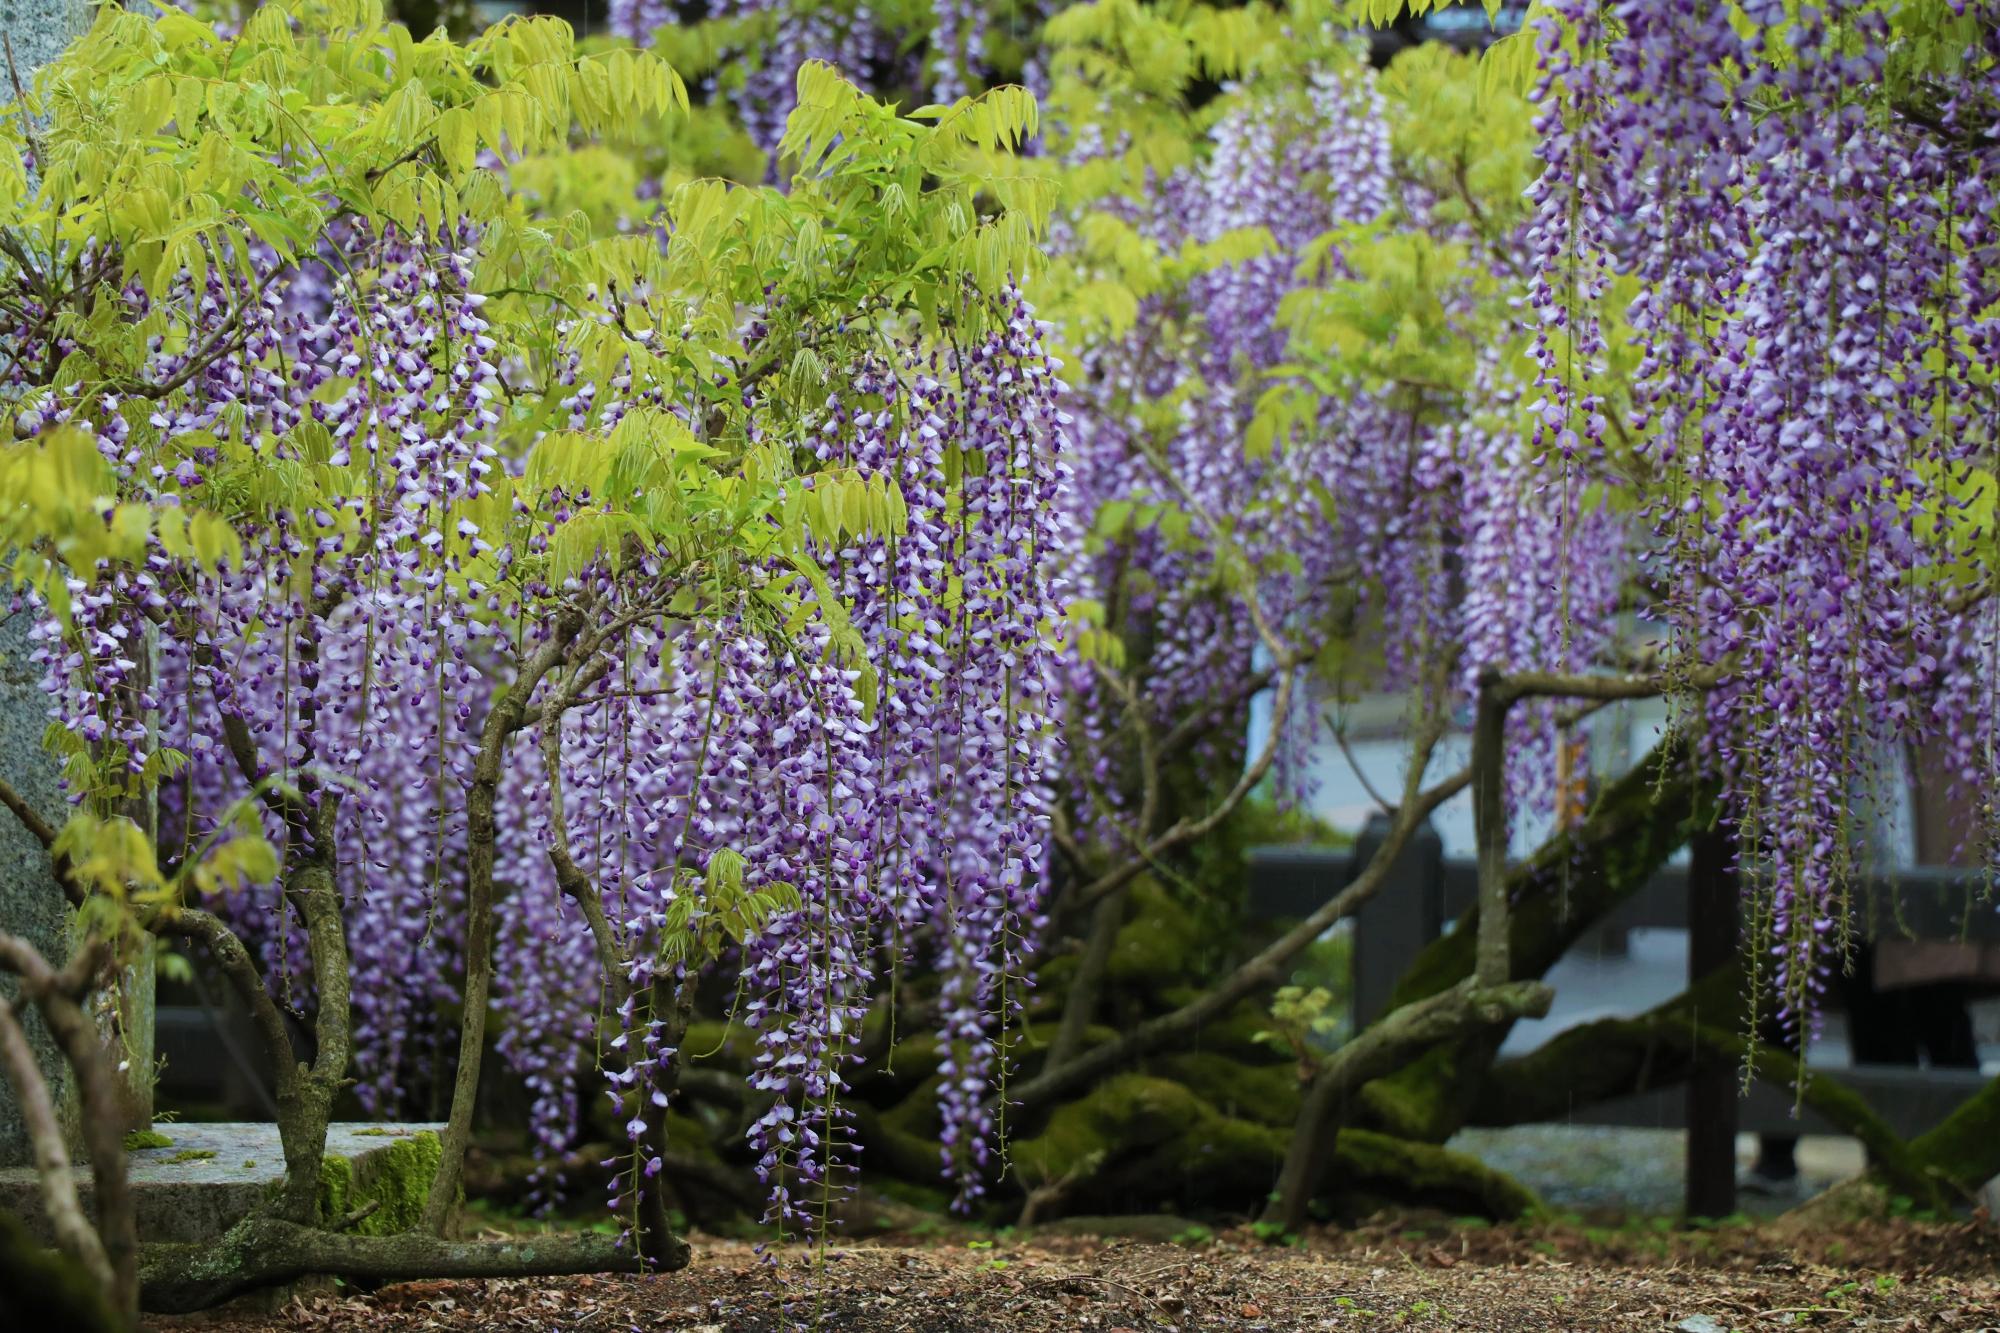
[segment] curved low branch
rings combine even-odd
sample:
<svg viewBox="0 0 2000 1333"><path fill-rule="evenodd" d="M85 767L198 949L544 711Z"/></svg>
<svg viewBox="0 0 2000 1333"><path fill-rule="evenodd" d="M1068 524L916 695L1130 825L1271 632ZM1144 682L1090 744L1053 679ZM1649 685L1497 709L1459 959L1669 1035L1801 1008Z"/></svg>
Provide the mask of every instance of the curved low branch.
<svg viewBox="0 0 2000 1333"><path fill-rule="evenodd" d="M46 822L29 801L3 779L0 779L0 803L13 813L30 834L45 848L51 848L56 838L56 830Z"/></svg>
<svg viewBox="0 0 2000 1333"><path fill-rule="evenodd" d="M1530 1054L1492 1068L1467 1119L1471 1125L1504 1126L1564 1118L1579 1107L1679 1084L1702 1068L1748 1068L1758 1078L1797 1097L1800 1104L1864 1143L1877 1170L1901 1191L1935 1205L1939 1186L1917 1146L1902 1140L1860 1095L1824 1074L1805 1067L1791 1053L1768 1043L1752 1043L1738 1033L1747 1017L1740 965L1733 963L1709 975L1680 996L1638 1017L1602 1020L1567 1030Z"/></svg>
<svg viewBox="0 0 2000 1333"><path fill-rule="evenodd" d="M1507 875L1510 980L1541 977L1595 921L1640 888L1683 841L1709 789L1693 775L1691 739L1678 727L1662 738L1645 758L1604 788L1582 823L1561 831ZM1443 1143L1458 1128L1477 1083L1486 1074L1509 1025L1450 1039L1364 1090L1358 1122L1404 1137ZM1479 909L1476 903L1453 929L1421 950L1395 986L1390 1002L1395 1008L1450 988L1475 972Z"/></svg>
<svg viewBox="0 0 2000 1333"><path fill-rule="evenodd" d="M1977 1192L1982 1185L2000 1175L2000 1075L1988 1080L1983 1089L1962 1103L1942 1123L1913 1140L1910 1146L1931 1176L1941 1179L1956 1193L1968 1197Z"/></svg>
<svg viewBox="0 0 2000 1333"><path fill-rule="evenodd" d="M45 1207L58 1248L80 1263L95 1281L108 1290L115 1285L115 1278L101 1241L81 1207L70 1162L49 1090L10 1002L0 996L0 1067L14 1086L18 1108L29 1137Z"/></svg>
<svg viewBox="0 0 2000 1333"><path fill-rule="evenodd" d="M26 941L0 930L0 966L20 976L20 997L35 1004L74 1073L80 1105L82 1134L91 1160L100 1241L111 1273L110 1304L129 1319L136 1310L136 1225L124 1154L119 1077L98 1028L79 1002L110 955L101 940L85 945L59 973Z"/></svg>
<svg viewBox="0 0 2000 1333"><path fill-rule="evenodd" d="M1667 672L1636 675L1604 675L1535 671L1492 675L1490 690L1495 701L1505 706L1528 697L1554 697L1608 701L1648 698L1668 694L1678 689L1697 690L1712 689L1733 674L1733 660L1678 674Z"/></svg>
<svg viewBox="0 0 2000 1333"><path fill-rule="evenodd" d="M54 855L53 848L58 835L56 829L47 822L26 798L4 780L0 778L0 804L9 809L32 837L50 852L51 872L71 907L81 907L86 893L71 874L67 857Z"/></svg>
<svg viewBox="0 0 2000 1333"><path fill-rule="evenodd" d="M156 1313L187 1313L212 1307L243 1292L316 1274L383 1281L414 1279L547 1276L640 1271L637 1255L619 1248L613 1238L593 1234L531 1237L492 1242L446 1241L417 1231L375 1238L336 1233L256 1215L239 1223L212 1245L148 1246L140 1273L143 1308ZM684 1266L687 1256L684 1246L674 1267Z"/></svg>
<svg viewBox="0 0 2000 1333"><path fill-rule="evenodd" d="M1539 982L1514 982L1483 989L1469 981L1388 1013L1330 1055L1320 1069L1302 1103L1281 1174L1265 1219L1295 1231L1305 1220L1307 1206L1331 1155L1353 1096L1361 1086L1399 1067L1411 1054L1468 1031L1546 1015L1554 997L1553 989Z"/></svg>
<svg viewBox="0 0 2000 1333"><path fill-rule="evenodd" d="M203 910L183 907L161 913L147 924L154 934L177 936L204 945L251 1016L276 1085L296 1076L298 1063L282 1015L240 937L219 918Z"/></svg>

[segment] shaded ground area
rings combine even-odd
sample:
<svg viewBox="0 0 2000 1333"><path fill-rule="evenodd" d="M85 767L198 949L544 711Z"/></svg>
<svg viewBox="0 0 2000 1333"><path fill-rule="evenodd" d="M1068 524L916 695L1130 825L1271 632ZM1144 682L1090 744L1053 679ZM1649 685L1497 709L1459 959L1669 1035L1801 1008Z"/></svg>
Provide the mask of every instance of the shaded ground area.
<svg viewBox="0 0 2000 1333"><path fill-rule="evenodd" d="M1059 1237L870 1244L833 1250L817 1270L802 1250L762 1257L745 1242L698 1238L694 1267L669 1277L402 1283L363 1294L300 1297L278 1312L160 1320L154 1327L236 1333L263 1330L679 1330L683 1333L751 1333L799 1327L854 1333L1042 1333L1047 1330L1141 1333L1402 1329L1537 1333L1547 1330L1677 1330L1688 1333L1783 1329L1972 1330L2000 1326L2000 1237L1985 1222L1857 1227L1786 1243L1766 1228L1684 1233L1648 1228L1593 1231L1563 1226L1486 1228L1405 1219L1274 1248L1241 1231L1171 1243Z"/></svg>

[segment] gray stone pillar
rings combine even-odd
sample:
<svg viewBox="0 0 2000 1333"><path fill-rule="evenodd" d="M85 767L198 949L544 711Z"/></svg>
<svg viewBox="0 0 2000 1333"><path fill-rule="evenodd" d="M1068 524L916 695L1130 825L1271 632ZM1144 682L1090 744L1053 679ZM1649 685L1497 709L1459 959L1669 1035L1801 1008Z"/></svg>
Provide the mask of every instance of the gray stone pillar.
<svg viewBox="0 0 2000 1333"><path fill-rule="evenodd" d="M24 84L31 80L34 71L55 58L89 27L94 6L85 0L0 0L0 28ZM11 77L0 78L0 102L13 100Z"/></svg>
<svg viewBox="0 0 2000 1333"><path fill-rule="evenodd" d="M52 826L61 827L69 813L59 785L59 765L40 745L49 718L38 671L29 659L29 614L5 614L11 595L0 598L0 773ZM74 917L51 873L45 849L12 815L0 810L0 926L27 939L48 959L59 964L70 956ZM11 102L14 73L25 83L89 27L93 7L83 0L0 0L0 30L6 46L0 57L0 103ZM93 1009L107 1033L118 1033L127 1060L131 1097L125 1113L135 1128L151 1121L153 966L150 950L121 970L119 984L94 998ZM56 1103L75 1138L76 1099L70 1073L31 1006L20 1013ZM28 1162L29 1155L13 1087L0 1077L0 1167ZM16 988L12 978L0 978L0 989L11 996Z"/></svg>
<svg viewBox="0 0 2000 1333"><path fill-rule="evenodd" d="M0 723L0 776L57 828L66 817L55 760L42 749L41 738L48 719L37 670L28 659L29 615L0 613ZM0 810L0 927L27 939L47 958L58 961L68 956L71 913L50 872L47 852L13 815ZM18 1011L58 1107L67 1108L73 1099L69 1071L31 1005ZM0 1077L0 1166L26 1164L30 1153L13 1086ZM0 973L0 991L11 999L17 989L16 978Z"/></svg>

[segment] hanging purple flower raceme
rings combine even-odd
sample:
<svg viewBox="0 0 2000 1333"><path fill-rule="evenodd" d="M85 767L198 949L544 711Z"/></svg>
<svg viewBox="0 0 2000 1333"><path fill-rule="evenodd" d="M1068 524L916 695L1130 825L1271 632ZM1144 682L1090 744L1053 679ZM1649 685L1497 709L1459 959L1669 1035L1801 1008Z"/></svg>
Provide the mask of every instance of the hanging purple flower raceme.
<svg viewBox="0 0 2000 1333"><path fill-rule="evenodd" d="M1560 462L1562 485L1576 484L1571 467L1581 456L1586 463L1601 453L1605 426L1603 397L1594 387L1606 350L1598 304L1607 284L1611 222L1621 196L1602 192L1616 180L1604 166L1609 155L1603 141L1608 131L1598 50L1604 41L1601 0L1555 0L1537 23L1536 38L1542 73L1533 97L1540 105L1535 121L1543 170L1529 194L1536 213L1525 238L1533 256L1528 304L1536 317L1532 355L1538 369L1535 386L1542 396L1532 405L1535 450Z"/></svg>
<svg viewBox="0 0 2000 1333"><path fill-rule="evenodd" d="M895 48L865 4L843 9L788 0L718 0L713 15L723 18L760 18L771 27L769 36L760 42L741 83L728 94L742 125L757 147L772 157L771 172L777 171L776 152L796 100L796 80L801 65L817 59L833 65L849 78L864 84L874 66L893 59Z"/></svg>
<svg viewBox="0 0 2000 1333"><path fill-rule="evenodd" d="M1161 181L1141 203L1113 200L1105 209L1168 250L1263 232L1268 249L1197 274L1176 297L1148 296L1123 339L1090 343L1083 355L1078 433L1078 498L1086 513L1120 512L1134 504L1164 504L1189 520L1185 537L1154 523L1102 535L1090 591L1123 611L1126 636L1147 645L1136 689L1155 728L1194 727L1200 757L1227 762L1239 683L1268 668L1270 651L1253 624L1252 599L1291 647L1315 640L1335 605L1357 582L1355 535L1367 519L1335 529L1314 487L1359 471L1351 464L1396 424L1369 400L1327 405L1324 426L1257 454L1244 441L1270 372L1289 351L1281 303L1300 286L1301 253L1330 228L1374 219L1389 203L1389 142L1380 94L1358 61L1318 69L1304 87L1274 98L1243 94L1211 131L1205 158ZM1121 817L1131 779L1118 756L1130 738L1116 723L1126 704L1084 663L1072 670L1072 777L1077 825L1099 844L1118 849L1134 839ZM1280 789L1303 795L1306 746L1319 727L1319 710L1308 690L1299 690L1290 717L1274 720L1283 737ZM1231 520L1230 540L1254 572L1254 589L1218 595L1204 515ZM1179 427L1156 441L1147 406L1179 402ZM1084 126L1071 155L1104 152Z"/></svg>
<svg viewBox="0 0 2000 1333"><path fill-rule="evenodd" d="M659 29L672 23L674 16L671 6L664 0L611 0L607 13L607 25L613 35L633 42L641 48L653 45L654 35Z"/></svg>
<svg viewBox="0 0 2000 1333"><path fill-rule="evenodd" d="M1937 123L1909 119L1884 105L1892 52L1887 21L1869 6L1838 1L1804 9L1750 5L1747 27L1705 4L1615 4L1603 29L1595 5L1562 6L1542 36L1546 172L1538 189L1537 302L1543 328L1581 329L1600 288L1589 276L1606 254L1640 285L1630 316L1642 355L1635 388L1639 450L1662 481L1652 513L1662 546L1648 558L1678 649L1668 675L1703 693L1704 753L1724 782L1745 876L1765 906L1767 979L1789 1019L1810 1019L1841 933L1847 877L1866 849L1852 809L1885 745L1945 737L1964 780L1986 790L1993 770L1975 753L1992 698L1985 520L1968 504L1973 469L1990 467L1991 408L1980 388L1996 366L1984 234L1994 161L1964 116L1990 123L1991 96L1978 77L1962 79ZM1545 356L1543 390L1569 421L1587 405ZM1610 200L1628 221L1617 236L1577 203ZM1996 67L1990 29L1964 62L1971 71Z"/></svg>
<svg viewBox="0 0 2000 1333"><path fill-rule="evenodd" d="M947 104L977 91L981 81L986 7L971 0L933 0L934 25L931 35L930 82L932 101Z"/></svg>
<svg viewBox="0 0 2000 1333"><path fill-rule="evenodd" d="M749 1131L777 1224L817 1232L844 1191L855 1159L842 1099L883 944L929 940L943 971L956 1075L941 1093L961 1187L976 1192L993 1128L983 1108L1004 1068L998 1037L1019 1006L1026 948L1037 926L1052 737L1053 624L1061 622L1068 539L1059 503L1067 420L1055 405L1061 388L1030 311L1011 293L990 314L994 330L960 362L909 346L896 367L863 358L849 384L829 398L811 450L830 477L893 482L905 513L899 531L855 532L807 544L859 642L838 645L823 628L790 640L735 613L654 638L649 631L564 721L557 781L513 793L517 820L537 835L508 852L504 873L538 899L500 946L506 989L538 1003L510 1027L508 1057L532 1076L538 1132L553 1146L568 1135L582 1065L576 1042L608 999L591 983L532 990L525 979L546 973L580 978L592 943L538 863L559 831L583 874L618 906L608 923L619 959L607 1091L632 1138L611 1188L621 1212L655 1184L647 1115L668 1103L679 1064L666 1014L698 979L684 944L691 932L723 928L741 969L734 1015L756 1038L754 1086L767 1100ZM738 917L758 895L769 895L754 930ZM591 411L616 418L617 401ZM948 453L963 479L949 483Z"/></svg>

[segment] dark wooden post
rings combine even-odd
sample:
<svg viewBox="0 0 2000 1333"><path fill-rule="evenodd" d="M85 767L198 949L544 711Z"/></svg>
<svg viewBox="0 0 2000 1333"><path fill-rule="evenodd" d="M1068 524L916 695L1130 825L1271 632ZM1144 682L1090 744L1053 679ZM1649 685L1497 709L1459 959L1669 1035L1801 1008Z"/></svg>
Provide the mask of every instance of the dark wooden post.
<svg viewBox="0 0 2000 1333"><path fill-rule="evenodd" d="M1354 990L1352 1020L1357 1032L1388 1011L1394 988L1408 964L1442 932L1442 840L1427 820L1408 838L1380 892L1362 906L1354 917L1353 980ZM1365 870L1385 841L1391 821L1387 815L1372 816L1356 840L1349 879Z"/></svg>
<svg viewBox="0 0 2000 1333"><path fill-rule="evenodd" d="M1721 1218L1736 1212L1736 1172L1735 1149L1739 1120L1737 1070L1727 1067L1698 1069L1686 1086L1687 1127L1684 1208L1687 1217ZM1729 962L1740 947L1740 903L1733 848L1722 829L1700 832L1691 840L1687 900L1689 940L1688 973L1691 985ZM1739 1021L1737 1014L1696 1014L1701 1023L1731 1025Z"/></svg>

